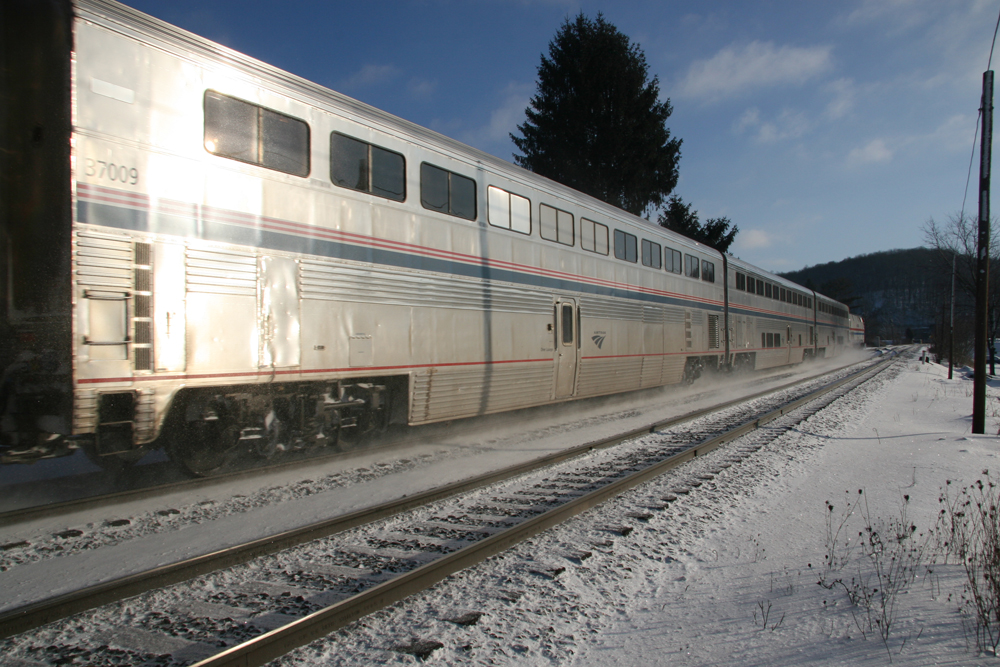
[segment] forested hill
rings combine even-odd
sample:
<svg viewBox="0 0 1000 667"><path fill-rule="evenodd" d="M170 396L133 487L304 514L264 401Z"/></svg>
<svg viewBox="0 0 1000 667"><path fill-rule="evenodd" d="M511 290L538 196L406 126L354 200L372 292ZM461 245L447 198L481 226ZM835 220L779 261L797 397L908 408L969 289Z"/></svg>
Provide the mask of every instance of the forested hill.
<svg viewBox="0 0 1000 667"><path fill-rule="evenodd" d="M942 267L935 251L925 248L879 252L813 266L779 275L847 304L852 312L860 314L865 318L870 342L874 336L900 341L906 339L908 333L916 338L927 340L932 333L936 312L947 306L949 277Z"/></svg>

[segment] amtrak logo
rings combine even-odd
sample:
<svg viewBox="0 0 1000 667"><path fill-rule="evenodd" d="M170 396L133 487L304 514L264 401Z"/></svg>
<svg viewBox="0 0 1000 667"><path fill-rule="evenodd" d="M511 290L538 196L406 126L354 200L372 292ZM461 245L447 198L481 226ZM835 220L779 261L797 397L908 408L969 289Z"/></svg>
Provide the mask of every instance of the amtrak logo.
<svg viewBox="0 0 1000 667"><path fill-rule="evenodd" d="M592 336L592 339L599 349L601 349L604 341L607 336L599 334Z"/></svg>

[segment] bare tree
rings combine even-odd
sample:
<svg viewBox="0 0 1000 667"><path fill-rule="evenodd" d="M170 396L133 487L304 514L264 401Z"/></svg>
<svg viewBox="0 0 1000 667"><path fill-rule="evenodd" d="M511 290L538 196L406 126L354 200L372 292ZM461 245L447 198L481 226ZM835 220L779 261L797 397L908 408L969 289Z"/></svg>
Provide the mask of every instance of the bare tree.
<svg viewBox="0 0 1000 667"><path fill-rule="evenodd" d="M950 215L942 224L931 218L922 227L925 245L937 251L938 269L946 276L951 276L953 263L955 267L956 317L974 319L974 307L976 296L977 251L978 237L978 220L971 215ZM992 341L1000 334L1000 258L1000 237L995 219L991 223L989 289L987 331L990 344L990 373L995 376L995 352Z"/></svg>

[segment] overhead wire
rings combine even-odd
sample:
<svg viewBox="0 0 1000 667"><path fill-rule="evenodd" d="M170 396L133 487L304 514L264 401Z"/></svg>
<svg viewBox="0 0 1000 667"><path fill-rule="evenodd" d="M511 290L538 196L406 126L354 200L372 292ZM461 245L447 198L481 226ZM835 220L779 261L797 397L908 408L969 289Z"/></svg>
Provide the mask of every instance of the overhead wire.
<svg viewBox="0 0 1000 667"><path fill-rule="evenodd" d="M964 220L964 211L967 200L968 189L971 179L971 171L974 160L976 149L976 144L983 110L982 105L985 105L985 100L981 100L981 106L977 115L972 151L970 155L970 160L967 174L967 178L960 215L960 220ZM989 71L991 66L993 53L996 43L998 31L1000 28L1000 14L998 14L998 18L996 23L986 70Z"/></svg>

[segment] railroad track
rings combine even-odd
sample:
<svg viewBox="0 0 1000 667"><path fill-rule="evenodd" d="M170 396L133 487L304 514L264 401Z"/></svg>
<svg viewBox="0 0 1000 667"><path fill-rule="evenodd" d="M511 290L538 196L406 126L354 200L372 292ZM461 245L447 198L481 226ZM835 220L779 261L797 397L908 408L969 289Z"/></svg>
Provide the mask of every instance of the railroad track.
<svg viewBox="0 0 1000 667"><path fill-rule="evenodd" d="M666 471L807 405L806 412L814 412L872 374L885 368L888 361L824 384L815 380L752 399L740 399L724 409L631 431L601 442L593 442L531 466L521 466L340 519L143 574L0 615L5 654L43 663L80 657L88 664L167 664L236 665L262 664L367 614L403 598ZM112 601L199 576L203 579L176 589L161 590L121 604ZM713 475L764 445L758 443L735 451ZM38 629L43 624L97 605L111 605L65 622ZM674 490L684 494L705 481L695 477ZM218 569L238 563L247 564L224 572ZM35 628L31 636L11 637Z"/></svg>
<svg viewBox="0 0 1000 667"><path fill-rule="evenodd" d="M109 472L94 472L52 480L46 480L46 484L57 484L60 493L74 493L73 488L91 489L91 494L64 500L50 500L40 496L30 505L0 512L0 528L48 518L57 517L139 501L159 498L182 492L206 490L234 481L264 479L277 472L311 468L321 464L356 457L361 449L368 455L398 450L435 435L432 429L439 425L431 425L417 434L395 435L380 439L378 443L363 440L345 451L334 450L290 453L286 458L269 463L235 466L204 478L182 478L178 470L166 462L142 466L143 470L126 471L117 477ZM449 437L474 432L481 427L476 420L467 420L460 426L453 425L448 430ZM720 389L710 388L682 397L686 403L709 397ZM4 492L13 498L22 493L21 487L37 487L39 482L4 487ZM764 377L767 382L776 382L794 376L788 372ZM676 419L686 420L705 414L705 409L684 414ZM794 385L797 381L775 386L759 393L777 391ZM724 403L706 409L713 410L730 404ZM110 489L93 495L92 489ZM829 371L840 371L849 365ZM657 422L661 426L670 422Z"/></svg>

